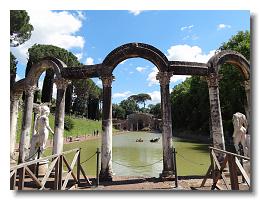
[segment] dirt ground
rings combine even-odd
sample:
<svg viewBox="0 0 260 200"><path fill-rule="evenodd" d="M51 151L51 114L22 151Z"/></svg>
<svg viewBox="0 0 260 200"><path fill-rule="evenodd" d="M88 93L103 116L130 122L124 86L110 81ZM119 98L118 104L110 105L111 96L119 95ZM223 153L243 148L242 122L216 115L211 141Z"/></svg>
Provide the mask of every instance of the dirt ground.
<svg viewBox="0 0 260 200"><path fill-rule="evenodd" d="M181 191L186 191L188 190L193 191L197 190L202 191L210 191L212 184L212 179L208 179L203 187L200 187L203 180L203 177L194 178L196 177L179 177L179 179L176 186L174 179L168 180L161 180L160 178L152 177L134 176L136 177L130 176L132 177L126 176L114 176L112 182L100 182L98 188L93 180L93 186L85 185L81 187L75 188L75 190L101 190L105 191L109 190L112 191L116 191L120 190L123 191L136 190L134 191L140 190L144 190L151 191L155 190L172 191L176 190ZM245 191L249 191L248 186L240 180L239 189ZM226 189L222 181L220 180L217 185L221 186L224 190Z"/></svg>

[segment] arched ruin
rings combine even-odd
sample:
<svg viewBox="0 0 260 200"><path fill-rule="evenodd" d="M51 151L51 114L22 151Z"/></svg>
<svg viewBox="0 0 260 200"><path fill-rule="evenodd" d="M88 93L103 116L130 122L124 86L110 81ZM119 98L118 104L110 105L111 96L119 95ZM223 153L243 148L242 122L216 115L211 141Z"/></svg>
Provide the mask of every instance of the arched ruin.
<svg viewBox="0 0 260 200"><path fill-rule="evenodd" d="M36 88L36 82L42 72L49 68L53 68L55 73L55 83L58 89L57 94L55 121L55 133L53 153L61 153L63 149L64 106L65 102L65 91L70 79L82 79L98 77L102 80L103 90L102 135L101 160L101 165L100 178L104 180L112 180L112 100L111 100L113 76L113 71L120 62L129 58L140 57L152 62L157 67L159 71L156 77L160 84L162 117L162 133L163 155L163 169L162 176L166 177L174 174L172 135L172 124L170 100L169 96L170 92L169 88L170 78L175 75L197 75L207 77L208 83L212 126L211 131L213 135L213 146L224 150L225 148L223 129L220 105L218 84L219 80L218 71L220 66L225 63L229 63L238 67L242 73L245 79L245 88L249 105L250 101L249 97L250 91L250 63L240 54L233 51L222 51L214 55L207 63L203 63L180 61L168 61L167 57L158 49L150 45L141 43L130 43L121 46L115 49L108 54L102 63L94 65L86 65L81 68L67 68L63 62L55 58L44 58L32 67L27 77L15 83L11 91L11 143L10 152L12 157L14 149L17 120L18 106L18 100L24 91L26 94L23 117L23 121L19 151L19 162L24 162L29 146L32 109L33 103L33 95Z"/></svg>

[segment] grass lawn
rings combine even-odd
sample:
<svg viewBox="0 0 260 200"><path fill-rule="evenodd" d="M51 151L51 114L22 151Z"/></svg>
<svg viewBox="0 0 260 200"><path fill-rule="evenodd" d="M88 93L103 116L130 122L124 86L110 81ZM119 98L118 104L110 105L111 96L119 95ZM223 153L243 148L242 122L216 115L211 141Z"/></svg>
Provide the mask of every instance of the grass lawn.
<svg viewBox="0 0 260 200"><path fill-rule="evenodd" d="M98 121L90 120L85 118L81 118L71 117L71 118L74 123L74 128L70 131L64 130L64 137L72 136L76 136L92 134L93 132L97 130L98 130L100 134L102 129L101 122L102 121ZM20 138L21 129L22 123L22 112L20 111L18 115L17 132L16 142L19 142ZM54 114L50 114L49 117L49 122L52 129L54 130ZM49 135L49 139L52 138L52 134L50 133ZM33 122L32 125L33 127Z"/></svg>

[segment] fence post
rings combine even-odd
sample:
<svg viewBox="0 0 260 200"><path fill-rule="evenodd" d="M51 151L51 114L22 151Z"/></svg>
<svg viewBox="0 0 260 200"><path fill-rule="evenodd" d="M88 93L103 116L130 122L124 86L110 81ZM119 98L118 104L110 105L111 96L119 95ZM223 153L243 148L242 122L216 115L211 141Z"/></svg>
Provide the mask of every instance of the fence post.
<svg viewBox="0 0 260 200"><path fill-rule="evenodd" d="M36 177L39 178L39 162L37 162L36 167ZM40 153L41 153L40 147L38 147L37 154L37 161L40 157Z"/></svg>
<svg viewBox="0 0 260 200"><path fill-rule="evenodd" d="M25 171L25 167L21 167L23 168L18 169L19 176L18 189L19 190L23 190L24 189L24 185Z"/></svg>
<svg viewBox="0 0 260 200"><path fill-rule="evenodd" d="M61 190L62 186L63 172L63 155L61 154L59 159L58 162L59 163L58 166L59 167L58 172L59 170L58 176L59 174L58 181L58 190Z"/></svg>
<svg viewBox="0 0 260 200"><path fill-rule="evenodd" d="M79 148L78 152L79 150L79 152L77 160L77 179L78 183L77 183L79 187L80 181L80 158L81 148Z"/></svg>
<svg viewBox="0 0 260 200"><path fill-rule="evenodd" d="M239 190L238 179L237 169L235 161L235 156L233 155L228 154L226 155L228 158L228 162L230 175L231 187L232 190Z"/></svg>
<svg viewBox="0 0 260 200"><path fill-rule="evenodd" d="M97 153L96 151L97 157L97 161L96 165L97 163L96 176L96 187L100 186L99 185L99 157L100 151L98 147L97 149Z"/></svg>
<svg viewBox="0 0 260 200"><path fill-rule="evenodd" d="M16 178L17 170L15 170L15 171L11 178L10 179L10 190L15 190L16 182Z"/></svg>
<svg viewBox="0 0 260 200"><path fill-rule="evenodd" d="M178 187L178 176L177 171L176 158L176 153L177 153L174 147L173 149L174 163L175 178L175 186Z"/></svg>

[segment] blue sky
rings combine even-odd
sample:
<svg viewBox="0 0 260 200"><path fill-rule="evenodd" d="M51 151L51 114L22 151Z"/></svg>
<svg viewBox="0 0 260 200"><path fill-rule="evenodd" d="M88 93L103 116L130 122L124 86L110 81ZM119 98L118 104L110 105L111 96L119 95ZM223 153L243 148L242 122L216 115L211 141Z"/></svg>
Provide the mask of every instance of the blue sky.
<svg viewBox="0 0 260 200"><path fill-rule="evenodd" d="M219 11L215 10L207 11L183 11L179 10L175 11L147 11L110 10L74 11L41 11L27 10L31 18L31 22L35 29L30 40L23 45L10 49L19 60L18 71L18 79L24 77L24 73L26 61L26 50L35 43L42 44L53 44L64 48L74 53L83 64L94 64L101 63L107 54L119 46L131 42L140 42L152 45L160 50L167 56L169 60L181 60L203 62L207 62L217 48L224 42L239 31L250 30L250 11ZM115 80L113 83L113 102L117 103L133 94L142 93L149 93L152 97L152 101L146 103L160 103L160 90L159 85L155 78L157 71L155 66L150 62L140 58L128 59L124 62L118 65L114 71ZM185 80L186 76L174 76L171 80L171 89L175 85ZM100 79L93 79L100 86Z"/></svg>

